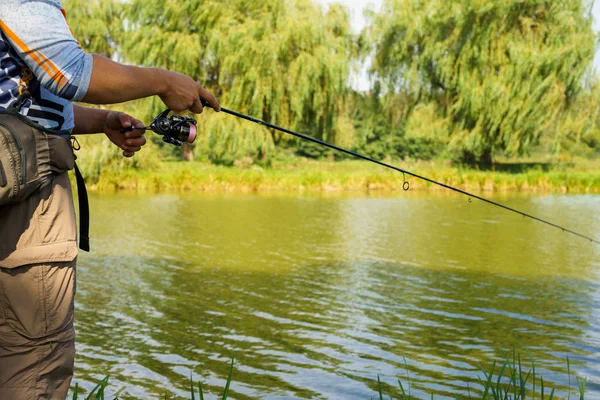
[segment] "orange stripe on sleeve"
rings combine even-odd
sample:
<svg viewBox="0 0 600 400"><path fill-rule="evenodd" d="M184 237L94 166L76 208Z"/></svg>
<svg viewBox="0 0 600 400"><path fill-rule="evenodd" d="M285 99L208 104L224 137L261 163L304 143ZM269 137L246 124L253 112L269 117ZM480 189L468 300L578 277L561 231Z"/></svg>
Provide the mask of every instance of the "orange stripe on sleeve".
<svg viewBox="0 0 600 400"><path fill-rule="evenodd" d="M5 34L20 48L22 52L31 57L50 77L53 81L57 83L59 88L61 89L69 82L58 68L39 51L29 49L27 45L0 19L0 27Z"/></svg>

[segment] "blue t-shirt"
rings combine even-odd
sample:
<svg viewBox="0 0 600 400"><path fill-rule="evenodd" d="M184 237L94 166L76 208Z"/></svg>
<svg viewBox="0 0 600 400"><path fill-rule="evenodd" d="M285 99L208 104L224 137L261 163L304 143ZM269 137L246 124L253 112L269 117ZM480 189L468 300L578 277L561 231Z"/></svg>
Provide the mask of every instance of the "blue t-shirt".
<svg viewBox="0 0 600 400"><path fill-rule="evenodd" d="M21 113L44 127L68 133L74 128L73 101L79 101L83 99L89 87L93 66L92 56L84 52L78 42L74 39L66 20L66 14L59 0L0 0L0 109L7 109L18 96L20 83L28 84L32 89L32 99L21 109Z"/></svg>

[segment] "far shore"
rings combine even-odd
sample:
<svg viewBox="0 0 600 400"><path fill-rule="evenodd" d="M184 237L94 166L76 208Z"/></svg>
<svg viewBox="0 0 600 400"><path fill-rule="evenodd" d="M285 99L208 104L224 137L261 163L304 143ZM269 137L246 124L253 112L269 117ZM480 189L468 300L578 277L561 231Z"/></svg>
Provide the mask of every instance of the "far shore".
<svg viewBox="0 0 600 400"><path fill-rule="evenodd" d="M103 169L96 179L87 176L89 191L107 191L124 190L162 192L177 191L196 191L213 192L226 191L249 192L305 191L314 192L339 192L402 191L407 181L411 190L448 190L431 183L363 161L346 161L338 162L305 160L297 163L277 165L267 168L252 165L243 167L230 167L198 162L162 162L151 170L142 170L129 167ZM533 193L600 193L600 165L594 162L567 165L527 164L499 164L497 169L481 170L453 166L444 161L417 162L393 163L406 170L463 190L476 193L510 192Z"/></svg>

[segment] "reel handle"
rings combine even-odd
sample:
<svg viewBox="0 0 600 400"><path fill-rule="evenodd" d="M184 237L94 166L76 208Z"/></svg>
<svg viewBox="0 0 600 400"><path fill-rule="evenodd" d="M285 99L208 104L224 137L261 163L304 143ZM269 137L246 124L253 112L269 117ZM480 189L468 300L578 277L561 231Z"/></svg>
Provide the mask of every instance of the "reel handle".
<svg viewBox="0 0 600 400"><path fill-rule="evenodd" d="M132 127L134 126L126 128L121 128L120 131L121 134L125 134L127 132L132 131L137 129L138 130L149 130L152 128L148 127Z"/></svg>

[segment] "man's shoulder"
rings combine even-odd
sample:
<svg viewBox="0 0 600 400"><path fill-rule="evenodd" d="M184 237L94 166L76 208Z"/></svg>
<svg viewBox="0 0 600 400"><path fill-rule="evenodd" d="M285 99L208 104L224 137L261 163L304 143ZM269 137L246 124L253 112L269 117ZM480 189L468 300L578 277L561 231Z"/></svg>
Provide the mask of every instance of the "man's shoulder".
<svg viewBox="0 0 600 400"><path fill-rule="evenodd" d="M60 0L0 0L0 19L7 21L22 21L22 23L26 24L28 19L34 16L40 17L48 15L49 13L54 14L53 9L62 11L63 7Z"/></svg>
<svg viewBox="0 0 600 400"><path fill-rule="evenodd" d="M3 0L3 2L12 2L17 3L22 5L30 3L44 3L54 5L58 5L56 6L62 7L61 2L60 0Z"/></svg>
<svg viewBox="0 0 600 400"><path fill-rule="evenodd" d="M0 8L9 8L17 6L26 6L45 5L49 5L57 7L62 9L63 8L60 0L0 0Z"/></svg>

